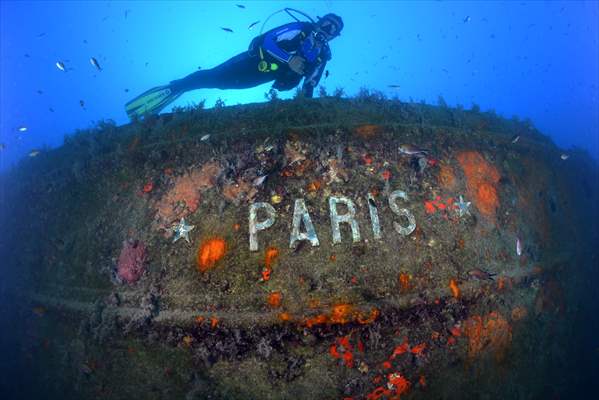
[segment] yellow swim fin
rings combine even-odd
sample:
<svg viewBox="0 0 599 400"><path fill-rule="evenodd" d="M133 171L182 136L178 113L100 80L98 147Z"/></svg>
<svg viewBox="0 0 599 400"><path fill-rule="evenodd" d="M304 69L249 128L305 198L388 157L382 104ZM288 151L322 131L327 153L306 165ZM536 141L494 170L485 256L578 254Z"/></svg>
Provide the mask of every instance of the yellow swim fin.
<svg viewBox="0 0 599 400"><path fill-rule="evenodd" d="M177 99L182 93L173 91L169 85L164 85L153 88L145 92L128 102L125 106L127 114L131 120L138 119L145 116L157 114L169 104Z"/></svg>

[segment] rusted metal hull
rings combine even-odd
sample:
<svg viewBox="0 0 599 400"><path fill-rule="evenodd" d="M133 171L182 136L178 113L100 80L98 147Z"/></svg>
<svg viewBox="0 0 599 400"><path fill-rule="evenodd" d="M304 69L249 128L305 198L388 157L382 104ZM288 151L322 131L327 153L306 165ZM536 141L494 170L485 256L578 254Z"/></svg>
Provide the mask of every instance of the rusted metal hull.
<svg viewBox="0 0 599 400"><path fill-rule="evenodd" d="M5 205L4 219L16 232L3 242L3 253L15 272L6 298L18 298L23 324L18 326L21 363L34 371L27 379L45 384L50 392L77 398L209 398L393 398L398 396L455 398L502 395L504 377L526 373L538 360L538 347L567 336L568 309L573 287L582 283L597 229L584 223L596 210L597 192L586 189L596 177L596 166L581 154L562 161L559 150L528 125L477 112L370 99L297 101L176 114L119 128L110 126L73 138L61 148L37 158L5 178L15 188ZM528 388L538 396L551 394L542 379ZM190 229L187 240L173 230L182 217ZM398 150L408 144L428 151L412 155ZM549 363L538 372L550 377L555 367ZM557 325L555 336L547 337L546 326ZM513 391L526 384L513 378Z"/></svg>

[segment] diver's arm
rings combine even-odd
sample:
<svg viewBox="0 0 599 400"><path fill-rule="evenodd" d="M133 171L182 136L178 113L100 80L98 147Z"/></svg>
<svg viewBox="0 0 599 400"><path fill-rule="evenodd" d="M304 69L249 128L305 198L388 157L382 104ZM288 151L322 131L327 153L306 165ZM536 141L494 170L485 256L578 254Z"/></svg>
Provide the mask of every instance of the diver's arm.
<svg viewBox="0 0 599 400"><path fill-rule="evenodd" d="M304 25L296 22L284 25L278 29L275 29L265 34L262 47L266 52L278 60L282 62L288 63L294 55L287 52L279 47L278 43L282 41L289 40L289 41L294 40L297 36L301 34L304 27Z"/></svg>
<svg viewBox="0 0 599 400"><path fill-rule="evenodd" d="M314 67L310 74L306 75L302 87L302 91L305 97L312 98L314 89L318 84L320 80L326 65L326 61L323 61Z"/></svg>
<svg viewBox="0 0 599 400"><path fill-rule="evenodd" d="M311 98L313 95L313 90L318 84L320 80L325 69L327 63L332 57L330 49L327 44L323 49L319 58L319 63L314 66L310 73L306 74L305 77L302 89L304 96Z"/></svg>

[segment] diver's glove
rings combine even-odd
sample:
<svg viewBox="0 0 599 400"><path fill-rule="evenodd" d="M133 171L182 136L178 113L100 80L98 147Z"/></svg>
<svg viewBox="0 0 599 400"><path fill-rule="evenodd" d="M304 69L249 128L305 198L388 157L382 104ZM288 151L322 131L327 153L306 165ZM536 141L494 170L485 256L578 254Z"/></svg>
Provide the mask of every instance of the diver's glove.
<svg viewBox="0 0 599 400"><path fill-rule="evenodd" d="M300 75L303 75L305 70L305 59L299 56L292 56L288 63L289 68L296 73Z"/></svg>

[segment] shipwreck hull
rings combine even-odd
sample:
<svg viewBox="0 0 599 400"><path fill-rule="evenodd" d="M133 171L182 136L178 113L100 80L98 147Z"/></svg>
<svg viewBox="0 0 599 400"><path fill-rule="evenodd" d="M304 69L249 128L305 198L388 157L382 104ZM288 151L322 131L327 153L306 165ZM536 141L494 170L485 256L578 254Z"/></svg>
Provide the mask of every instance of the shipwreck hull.
<svg viewBox="0 0 599 400"><path fill-rule="evenodd" d="M76 398L383 398L436 396L440 398L517 397L524 391L532 397L571 393L570 376L555 377L569 363L581 365L560 346L586 316L583 291L592 275L597 234L590 218L597 217L596 165L582 152L562 161L559 150L528 123L503 119L493 114L384 100L372 95L350 100L335 99L280 101L257 105L183 111L120 127L105 123L66 139L64 146L24 162L5 177L4 222L13 232L2 240L2 254L10 273L2 288L14 324L6 342L12 346L21 385L6 390L27 395L43 387L49 396ZM190 229L187 240L173 229L183 219Z"/></svg>

